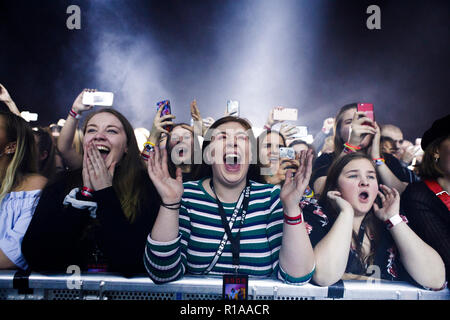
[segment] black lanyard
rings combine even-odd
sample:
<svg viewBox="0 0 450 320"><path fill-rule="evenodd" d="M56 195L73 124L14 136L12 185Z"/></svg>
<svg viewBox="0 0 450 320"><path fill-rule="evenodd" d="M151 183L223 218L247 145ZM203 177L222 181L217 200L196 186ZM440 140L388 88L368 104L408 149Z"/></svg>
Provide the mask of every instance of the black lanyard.
<svg viewBox="0 0 450 320"><path fill-rule="evenodd" d="M237 236L233 237L230 227L229 223L227 220L224 208L216 193L213 184L212 177L210 181L210 186L215 195L218 206L220 217L221 215L221 221L229 240L231 245L232 253L233 265L237 271L239 265L240 243L240 229L244 223L249 203L250 191L250 184L248 180L246 186L241 193L244 197L243 202L239 208L237 204L234 209L233 214L230 221L233 221L233 225L238 213L242 210L241 215L241 219ZM231 224L231 229L233 226Z"/></svg>
<svg viewBox="0 0 450 320"><path fill-rule="evenodd" d="M357 238L358 240L359 246L362 248L365 232L365 230L368 218L370 213L366 214L361 223L358 234ZM370 238L369 239L370 241Z"/></svg>

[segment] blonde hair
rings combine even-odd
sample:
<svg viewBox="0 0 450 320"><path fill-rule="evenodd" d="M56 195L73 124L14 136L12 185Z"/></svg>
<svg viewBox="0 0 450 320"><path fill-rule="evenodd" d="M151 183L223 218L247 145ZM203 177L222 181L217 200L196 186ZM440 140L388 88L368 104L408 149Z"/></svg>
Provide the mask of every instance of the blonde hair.
<svg viewBox="0 0 450 320"><path fill-rule="evenodd" d="M0 112L0 116L5 120L5 126L7 141L10 142L16 142L16 149L13 155L5 155L12 158L6 169L1 173L0 204L5 197L9 193L22 182L25 175L38 172L37 151L35 140L32 130L24 119L11 113Z"/></svg>

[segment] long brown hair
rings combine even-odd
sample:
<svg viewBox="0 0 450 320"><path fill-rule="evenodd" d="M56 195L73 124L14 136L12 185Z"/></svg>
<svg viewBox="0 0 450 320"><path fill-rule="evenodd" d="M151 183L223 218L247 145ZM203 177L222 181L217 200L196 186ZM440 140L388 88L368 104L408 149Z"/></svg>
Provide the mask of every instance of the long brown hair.
<svg viewBox="0 0 450 320"><path fill-rule="evenodd" d="M352 161L361 159L365 159L369 161L376 172L376 169L371 158L365 154L357 152L349 154L336 158L328 170L327 177L324 188L319 200L319 204L323 207L326 214L328 216L334 221L336 220L339 214L331 204L327 196L328 191L337 190L338 188L338 180L341 173L345 166ZM356 246L355 250L363 266L373 264L376 248L381 230L383 226L380 220L376 218L373 212L373 207L366 215L367 222L365 230L365 234L370 238L373 237L373 244L370 251L366 257L363 257L362 252L362 248L357 238L358 234L354 231L352 233L352 238ZM378 174L377 175L377 181L380 181Z"/></svg>
<svg viewBox="0 0 450 320"><path fill-rule="evenodd" d="M22 118L14 114L0 111L0 116L5 122L5 129L7 142L16 142L16 151L12 154L5 154L6 157L10 157L10 161L7 167L0 172L0 204L4 197L22 182L26 175L36 173L38 172L37 149L34 137L32 130L26 121Z"/></svg>
<svg viewBox="0 0 450 320"><path fill-rule="evenodd" d="M113 187L120 200L123 211L126 217L130 222L134 221L138 212L140 212L140 201L145 195L145 187L144 177L148 176L140 157L140 153L135 136L133 128L129 122L121 113L114 109L106 108L92 113L86 118L82 131L85 135L87 125L92 117L100 113L106 112L115 116L122 124L127 137L127 151L116 166L113 179Z"/></svg>
<svg viewBox="0 0 450 320"><path fill-rule="evenodd" d="M351 109L357 109L357 103L353 103L342 106L341 108L336 116L334 126L334 139L333 137L334 145L334 158L337 158L341 153L343 149L343 144L348 141L344 141L344 138L340 136L340 130L342 126L343 120L343 116L345 112Z"/></svg>

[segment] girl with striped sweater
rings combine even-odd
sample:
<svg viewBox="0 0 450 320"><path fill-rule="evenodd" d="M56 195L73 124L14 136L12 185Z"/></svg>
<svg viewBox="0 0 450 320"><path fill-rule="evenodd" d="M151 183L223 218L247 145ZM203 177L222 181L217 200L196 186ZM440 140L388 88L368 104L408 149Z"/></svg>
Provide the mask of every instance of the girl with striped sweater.
<svg viewBox="0 0 450 320"><path fill-rule="evenodd" d="M308 183L312 165L312 155L303 153L300 161L301 165L294 177L289 170L286 175L286 181L281 191L279 186L257 183L247 178L252 158L256 153L251 151L254 140L249 122L240 118L229 116L216 121L207 132L203 146L203 158L206 177L198 181L182 183L181 172L178 168L175 180L169 176L167 165L167 151L156 148L148 162L148 173L159 193L162 202L156 222L147 239L144 262L150 278L156 283L163 283L180 279L185 273L201 275L206 274L216 275L236 272L253 276L274 276L288 283L301 284L308 282L314 273L314 259L312 247L302 219L302 213L298 204Z"/></svg>

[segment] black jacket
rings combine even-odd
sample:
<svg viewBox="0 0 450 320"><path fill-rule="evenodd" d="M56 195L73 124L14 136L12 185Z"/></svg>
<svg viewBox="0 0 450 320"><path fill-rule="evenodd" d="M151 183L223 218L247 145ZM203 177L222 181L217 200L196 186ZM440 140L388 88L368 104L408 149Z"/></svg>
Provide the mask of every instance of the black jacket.
<svg viewBox="0 0 450 320"><path fill-rule="evenodd" d="M108 188L94 192L94 200L98 206L95 219L90 216L89 211L75 208L70 205L64 206L63 202L72 184L68 175L44 189L40 200L22 243L22 252L31 269L35 271L51 271L66 272L68 265L77 265L83 270L87 269L88 264L93 263L93 254L97 249L102 253L102 257L108 266L108 271L131 275L135 273L145 273L143 257L146 239L152 228L158 213L160 204L159 195L145 172L143 172L141 182L145 184L146 193L142 200L140 209L133 223L129 222L124 214L118 197L113 187ZM82 196L78 193L76 198L84 200Z"/></svg>

